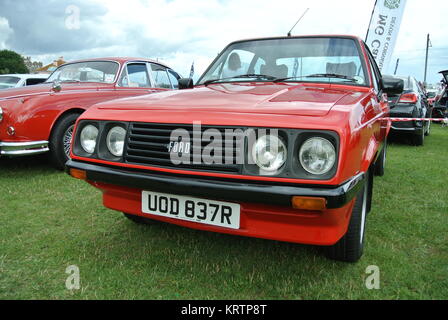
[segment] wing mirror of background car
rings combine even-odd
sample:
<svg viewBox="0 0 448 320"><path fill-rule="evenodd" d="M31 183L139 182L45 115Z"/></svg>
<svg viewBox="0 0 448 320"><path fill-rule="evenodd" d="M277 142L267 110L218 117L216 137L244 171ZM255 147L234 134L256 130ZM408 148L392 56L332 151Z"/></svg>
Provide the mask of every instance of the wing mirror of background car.
<svg viewBox="0 0 448 320"><path fill-rule="evenodd" d="M179 85L179 89L190 89L194 87L193 80L194 79L188 78L182 78L178 80Z"/></svg>
<svg viewBox="0 0 448 320"><path fill-rule="evenodd" d="M383 92L389 95L398 95L402 93L404 89L404 81L401 79L396 78L392 77L388 77L384 76L382 80L382 84Z"/></svg>
<svg viewBox="0 0 448 320"><path fill-rule="evenodd" d="M52 87L52 91L55 92L60 92L62 88L61 85L61 83L57 81L55 81L54 83L53 81Z"/></svg>

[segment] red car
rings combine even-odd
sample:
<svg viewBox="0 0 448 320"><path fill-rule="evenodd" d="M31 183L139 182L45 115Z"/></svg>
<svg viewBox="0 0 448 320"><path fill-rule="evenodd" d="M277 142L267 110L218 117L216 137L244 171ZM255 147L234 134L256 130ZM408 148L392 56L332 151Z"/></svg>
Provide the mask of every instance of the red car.
<svg viewBox="0 0 448 320"><path fill-rule="evenodd" d="M76 118L91 106L99 102L125 97L141 95L178 88L179 75L164 64L146 59L122 58L105 58L76 61L60 66L48 79L44 84L0 91L0 156L15 156L39 154L49 151L55 166L62 169L69 156L70 143Z"/></svg>
<svg viewBox="0 0 448 320"><path fill-rule="evenodd" d="M383 175L386 156L386 140L390 127L387 93L400 93L403 89L403 80L391 79L383 81L379 70L365 43L360 38L349 36L304 36L255 39L233 42L222 51L193 87L191 80L182 78L179 83L181 90L99 104L82 115L77 123L67 170L73 177L85 180L103 191L104 206L123 212L132 221L144 224L153 219L201 230L291 242L325 246L330 257L344 261L357 261L363 252L365 219L371 205L374 174Z"/></svg>

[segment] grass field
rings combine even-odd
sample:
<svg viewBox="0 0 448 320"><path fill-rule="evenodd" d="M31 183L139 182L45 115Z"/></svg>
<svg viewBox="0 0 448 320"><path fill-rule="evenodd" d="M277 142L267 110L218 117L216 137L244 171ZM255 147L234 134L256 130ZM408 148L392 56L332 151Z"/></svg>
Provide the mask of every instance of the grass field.
<svg viewBox="0 0 448 320"><path fill-rule="evenodd" d="M396 141L389 146L386 176L375 179L373 209L367 220L366 251L362 259L356 264L334 262L325 258L319 249L315 247L202 232L161 223L145 226L135 225L120 214L102 207L100 192L87 184L52 169L42 157L14 159L0 159L0 299L448 299L448 129L435 125L424 147L414 147ZM71 291L66 289L66 268L71 265L79 266L81 289ZM368 290L365 285L366 268L371 265L378 266L380 271L380 289Z"/></svg>

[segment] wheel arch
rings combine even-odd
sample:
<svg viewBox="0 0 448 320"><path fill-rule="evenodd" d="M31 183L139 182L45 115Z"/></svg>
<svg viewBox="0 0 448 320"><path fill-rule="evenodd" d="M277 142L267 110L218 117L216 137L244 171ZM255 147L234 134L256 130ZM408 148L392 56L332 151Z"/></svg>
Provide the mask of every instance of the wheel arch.
<svg viewBox="0 0 448 320"><path fill-rule="evenodd" d="M48 139L51 140L51 138L54 132L54 130L58 123L66 116L72 114L76 114L80 115L87 110L80 108L72 108L67 110L66 110L59 115L53 122Z"/></svg>

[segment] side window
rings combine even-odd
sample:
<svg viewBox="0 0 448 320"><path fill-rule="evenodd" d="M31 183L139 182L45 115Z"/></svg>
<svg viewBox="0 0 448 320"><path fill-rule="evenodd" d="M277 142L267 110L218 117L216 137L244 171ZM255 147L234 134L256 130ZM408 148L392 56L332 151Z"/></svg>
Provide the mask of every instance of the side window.
<svg viewBox="0 0 448 320"><path fill-rule="evenodd" d="M123 72L122 76L120 80L119 85L123 87L137 87L146 88L151 86L150 83L146 67L146 64L142 63L133 63L127 65L127 72Z"/></svg>
<svg viewBox="0 0 448 320"><path fill-rule="evenodd" d="M365 43L364 45L365 47L368 55L370 68L372 74L373 80L374 83L373 83L375 90L379 93L381 89L381 85L380 82L382 77L378 67L367 45Z"/></svg>
<svg viewBox="0 0 448 320"><path fill-rule="evenodd" d="M168 69L168 75L173 88L176 89L178 89L179 88L178 81L180 78L180 76L172 70Z"/></svg>
<svg viewBox="0 0 448 320"><path fill-rule="evenodd" d="M152 75L154 82L155 82L154 86L158 88L172 89L171 88L171 83L166 68L162 66L154 64L151 63Z"/></svg>
<svg viewBox="0 0 448 320"><path fill-rule="evenodd" d="M377 74L374 69L372 62L372 59L370 59L369 58L371 67L370 67L373 79L375 89L378 93L380 91L379 78L378 80Z"/></svg>

